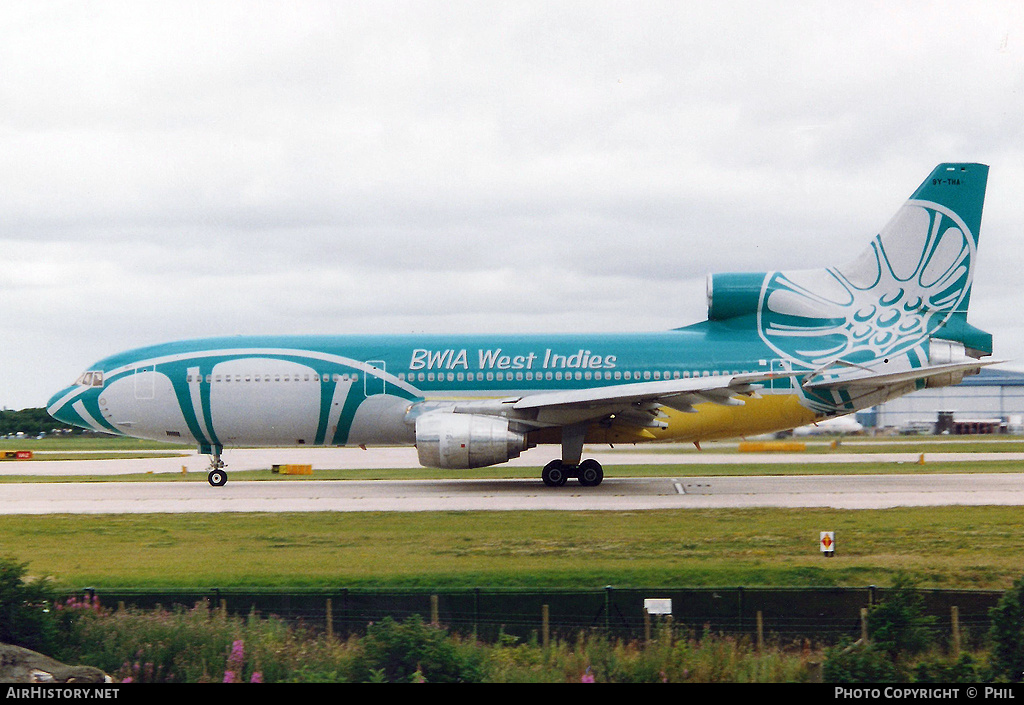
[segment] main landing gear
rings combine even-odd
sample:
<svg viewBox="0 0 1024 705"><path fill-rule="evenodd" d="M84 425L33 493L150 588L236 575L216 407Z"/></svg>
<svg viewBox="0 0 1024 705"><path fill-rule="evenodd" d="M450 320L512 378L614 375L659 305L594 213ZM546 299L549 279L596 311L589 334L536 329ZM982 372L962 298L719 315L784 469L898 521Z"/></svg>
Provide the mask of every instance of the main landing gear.
<svg viewBox="0 0 1024 705"><path fill-rule="evenodd" d="M601 484L604 476L602 465L597 461L592 459L588 459L577 465L564 464L562 460L554 460L547 464L542 471L542 479L545 485L551 487L559 487L564 485L570 477L576 477L582 486L593 487Z"/></svg>
<svg viewBox="0 0 1024 705"><path fill-rule="evenodd" d="M576 477L582 486L593 487L600 485L604 477L603 467L598 461L591 459L581 461L584 440L587 429L587 423L581 423L562 427L562 457L547 464L542 471L542 479L545 485L551 487L559 487L564 485L570 477Z"/></svg>

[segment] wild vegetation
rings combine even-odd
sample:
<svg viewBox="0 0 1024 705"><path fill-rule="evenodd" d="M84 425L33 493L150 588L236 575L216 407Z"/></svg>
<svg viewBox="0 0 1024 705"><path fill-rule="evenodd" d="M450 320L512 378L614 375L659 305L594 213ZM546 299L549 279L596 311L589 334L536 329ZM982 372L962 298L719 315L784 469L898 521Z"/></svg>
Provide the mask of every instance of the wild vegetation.
<svg viewBox="0 0 1024 705"><path fill-rule="evenodd" d="M992 627L985 647L972 653L952 653L922 614L913 583L901 577L891 595L868 613L868 641L811 651L806 643L757 647L749 640L705 632L700 634L663 625L650 641L613 639L598 631L581 631L575 638L543 644L502 636L494 643L483 644L429 624L416 615L399 623L389 617L366 627L366 631L341 638L268 615L231 616L202 602L191 609L109 609L92 600L54 601L49 581L26 579L27 564L0 560L0 627L6 641L46 652L66 662L100 667L121 682L804 682L956 682L1011 681L1020 679L1023 580L1019 580L992 612Z"/></svg>

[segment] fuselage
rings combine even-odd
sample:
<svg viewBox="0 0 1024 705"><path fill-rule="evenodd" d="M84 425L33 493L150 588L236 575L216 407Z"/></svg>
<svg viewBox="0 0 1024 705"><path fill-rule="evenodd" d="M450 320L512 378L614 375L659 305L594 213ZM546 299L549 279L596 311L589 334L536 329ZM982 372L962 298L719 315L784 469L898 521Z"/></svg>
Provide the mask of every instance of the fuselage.
<svg viewBox="0 0 1024 705"><path fill-rule="evenodd" d="M136 349L100 360L74 385L56 394L49 402L50 413L62 420L112 433L210 447L293 445L382 445L414 443L414 424L405 416L409 405L423 401L500 399L547 391L580 389L650 381L784 370L788 363L772 352L748 326L706 322L685 328L653 333L570 335L407 335L222 337L178 342ZM665 423L653 428L591 427L587 442L628 442L658 440L695 441L759 433L801 425L822 416L803 405L789 377L765 383L742 406L696 405L694 414L667 410ZM537 430L535 442L558 442Z"/></svg>

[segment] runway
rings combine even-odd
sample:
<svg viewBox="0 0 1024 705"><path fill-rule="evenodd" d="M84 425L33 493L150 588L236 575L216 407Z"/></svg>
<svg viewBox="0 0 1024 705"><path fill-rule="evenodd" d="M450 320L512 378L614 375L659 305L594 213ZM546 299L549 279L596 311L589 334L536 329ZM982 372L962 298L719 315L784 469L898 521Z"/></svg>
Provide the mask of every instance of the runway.
<svg viewBox="0 0 1024 705"><path fill-rule="evenodd" d="M921 506L1024 505L1024 475L1008 473L776 476L739 477L615 478L614 465L695 462L756 462L749 454L591 453L608 467L606 480L598 488L585 488L572 481L560 488L548 488L538 479L325 481L313 478L284 481L231 481L219 489L202 482L60 482L6 483L0 486L0 514L198 513L203 512L318 512L473 511L603 511L765 507L863 509ZM343 449L263 450L232 452L227 470L266 468L275 463L306 463L328 467L415 467L415 450L393 449L366 451ZM75 461L22 461L4 464L3 473L32 474L115 474L127 472L159 472L204 471L206 457L194 455L181 458ZM769 456L763 462L844 462L834 454ZM881 455L849 453L845 462L879 462ZM905 453L891 462L915 462L919 456ZM1001 459L1011 459L1012 453L993 453ZM535 457L521 465L538 465Z"/></svg>
<svg viewBox="0 0 1024 705"><path fill-rule="evenodd" d="M782 464L864 463L868 462L917 463L920 454L912 452L859 453L836 451L825 453L747 453L723 452L730 444L715 444L700 452L691 447L662 445L650 449L587 447L585 457L593 457L613 472L615 466L678 464L759 464L768 466ZM415 448L312 448L289 448L233 449L225 452L224 458L229 474L233 471L267 469L276 464L310 464L314 470L335 469L394 469L420 467ZM184 447L180 456L143 458L91 460L45 460L47 452L36 452L36 460L0 462L0 475L68 476L161 473L200 472L205 473L210 459ZM1024 452L985 452L981 453L927 453L928 460L935 462L974 460L1012 460L1024 463ZM502 465L514 467L537 467L538 471L555 454L552 448L538 447ZM153 451L154 456L174 451ZM76 455L87 454L79 450Z"/></svg>

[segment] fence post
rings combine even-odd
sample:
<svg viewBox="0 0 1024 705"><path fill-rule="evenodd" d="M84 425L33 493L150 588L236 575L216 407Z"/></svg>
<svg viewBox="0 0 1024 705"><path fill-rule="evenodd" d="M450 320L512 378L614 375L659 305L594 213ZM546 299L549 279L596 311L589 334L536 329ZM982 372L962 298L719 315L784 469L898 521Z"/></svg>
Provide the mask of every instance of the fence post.
<svg viewBox="0 0 1024 705"><path fill-rule="evenodd" d="M867 621L868 609L862 607L860 611L861 623L861 639L865 646L868 642L868 634Z"/></svg>
<svg viewBox="0 0 1024 705"><path fill-rule="evenodd" d="M737 630L742 633L744 630L745 595L744 586L739 586L737 590L738 625Z"/></svg>
<svg viewBox="0 0 1024 705"><path fill-rule="evenodd" d="M345 631L347 636L350 629L350 617L349 588L342 588L342 617Z"/></svg>
<svg viewBox="0 0 1024 705"><path fill-rule="evenodd" d="M761 610L756 611L757 646L757 650L759 653L763 651L764 643L763 620L763 614Z"/></svg>
<svg viewBox="0 0 1024 705"><path fill-rule="evenodd" d="M326 600L325 620L326 622L326 631L329 638L333 637L333 619L332 600L329 596Z"/></svg>
<svg viewBox="0 0 1024 705"><path fill-rule="evenodd" d="M823 663L819 661L808 661L808 681L814 683L823 683Z"/></svg>
<svg viewBox="0 0 1024 705"><path fill-rule="evenodd" d="M605 630L606 634L610 633L611 598L612 586L607 584L605 587Z"/></svg>
<svg viewBox="0 0 1024 705"><path fill-rule="evenodd" d="M474 590L474 610L473 633L473 638L475 642L478 638L479 612L480 608L480 588L476 587Z"/></svg>
<svg viewBox="0 0 1024 705"><path fill-rule="evenodd" d="M959 658L960 654L961 644L960 628L959 623L959 613L958 606L954 605L951 608L952 636L952 640L953 658Z"/></svg>
<svg viewBox="0 0 1024 705"><path fill-rule="evenodd" d="M430 600L431 606L431 624L436 627L439 626L439 599L436 594L431 596Z"/></svg>
<svg viewBox="0 0 1024 705"><path fill-rule="evenodd" d="M651 617L648 609L644 606L644 623L645 643L650 644L651 640Z"/></svg>
<svg viewBox="0 0 1024 705"><path fill-rule="evenodd" d="M542 607L542 645L546 650L550 643L550 620L549 605L545 604Z"/></svg>

